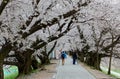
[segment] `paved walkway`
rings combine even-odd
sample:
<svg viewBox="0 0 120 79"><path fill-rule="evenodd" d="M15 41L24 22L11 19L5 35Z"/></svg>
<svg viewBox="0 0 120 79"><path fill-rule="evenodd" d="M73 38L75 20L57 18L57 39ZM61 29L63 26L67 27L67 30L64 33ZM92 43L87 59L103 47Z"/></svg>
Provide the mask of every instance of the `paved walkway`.
<svg viewBox="0 0 120 79"><path fill-rule="evenodd" d="M68 56L65 62L65 65L61 65L61 59L60 62L57 68L57 72L53 79L97 79L92 75L85 69L80 65L79 64L75 65L72 64L72 59L69 57Z"/></svg>

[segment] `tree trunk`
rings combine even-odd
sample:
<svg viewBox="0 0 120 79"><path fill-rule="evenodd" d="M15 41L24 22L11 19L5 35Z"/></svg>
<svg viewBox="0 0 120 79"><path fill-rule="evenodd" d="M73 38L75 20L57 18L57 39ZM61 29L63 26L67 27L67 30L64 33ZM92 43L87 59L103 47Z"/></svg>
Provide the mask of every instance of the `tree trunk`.
<svg viewBox="0 0 120 79"><path fill-rule="evenodd" d="M28 49L26 52L25 50L23 54L22 54L24 57L24 61L20 63L18 67L20 75L21 74L29 74L27 73L31 72L32 69L31 65L32 67L32 60L31 56L33 53L33 51Z"/></svg>
<svg viewBox="0 0 120 79"><path fill-rule="evenodd" d="M11 43L9 42L5 39L6 42L2 47L0 51L0 79L3 79L4 77L3 65L4 59L8 54L11 50L12 48Z"/></svg>
<svg viewBox="0 0 120 79"><path fill-rule="evenodd" d="M0 79L4 79L3 67L3 63L4 59L0 53Z"/></svg>
<svg viewBox="0 0 120 79"><path fill-rule="evenodd" d="M39 55L41 56L38 55L39 59L41 60L41 64L49 64L50 62L49 57L47 56L43 56Z"/></svg>
<svg viewBox="0 0 120 79"><path fill-rule="evenodd" d="M29 58L29 55L26 59L26 62L23 69L23 74L29 74L27 73L31 72L32 69L31 66L32 65L31 56Z"/></svg>
<svg viewBox="0 0 120 79"><path fill-rule="evenodd" d="M100 66L101 58L99 54L98 55L99 57L97 62L96 60L97 58L97 54L96 53L93 53L89 54L86 58L85 63L90 66L93 66L95 69L100 70Z"/></svg>
<svg viewBox="0 0 120 79"><path fill-rule="evenodd" d="M109 76L111 73L111 65L113 52L113 46L111 47L110 58L109 65L108 72ZM112 37L112 44L114 40L113 34Z"/></svg>
<svg viewBox="0 0 120 79"><path fill-rule="evenodd" d="M50 62L49 56L46 56L45 61L46 59L46 64L49 64Z"/></svg>
<svg viewBox="0 0 120 79"><path fill-rule="evenodd" d="M98 58L100 58L98 51L99 49L98 48L99 42L97 45L96 53L96 57L95 55L96 59L95 68L99 70L100 70L100 61L102 61Z"/></svg>
<svg viewBox="0 0 120 79"><path fill-rule="evenodd" d="M44 56L43 58L43 62L42 60L43 64L49 64L50 62L50 61L48 56Z"/></svg>
<svg viewBox="0 0 120 79"><path fill-rule="evenodd" d="M27 73L31 72L32 68L31 69L32 61L30 57L26 57L26 61L23 63L19 64L18 69L20 74L29 74Z"/></svg>
<svg viewBox="0 0 120 79"><path fill-rule="evenodd" d="M108 73L110 76L111 72L111 64L112 56L112 52L110 55L109 67L108 69Z"/></svg>
<svg viewBox="0 0 120 79"><path fill-rule="evenodd" d="M94 67L98 70L100 70L100 65L101 59L98 53L98 56L94 59L97 59L97 61L94 60Z"/></svg>
<svg viewBox="0 0 120 79"><path fill-rule="evenodd" d="M84 62L84 54L77 54L79 55L78 59L79 58L81 62Z"/></svg>
<svg viewBox="0 0 120 79"><path fill-rule="evenodd" d="M32 59L32 66L34 70L39 68L39 64L37 60L36 60L34 56Z"/></svg>

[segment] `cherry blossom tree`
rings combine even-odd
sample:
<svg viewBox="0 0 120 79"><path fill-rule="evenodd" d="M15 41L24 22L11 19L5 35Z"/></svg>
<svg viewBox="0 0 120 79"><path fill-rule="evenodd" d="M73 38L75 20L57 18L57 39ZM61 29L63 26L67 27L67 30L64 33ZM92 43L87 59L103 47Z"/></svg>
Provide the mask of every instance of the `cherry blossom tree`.
<svg viewBox="0 0 120 79"><path fill-rule="evenodd" d="M2 40L1 43L3 42L3 44L1 44L0 55L1 56L3 56L3 58L0 63L1 71L0 73L2 74L0 77L2 79L3 79L3 74L2 69L3 65L3 60L6 59L6 61L4 61L4 64L13 65L14 65L18 66L19 72L22 73L26 74L30 72L31 70L32 60L32 56L35 52L35 51L40 49L45 46L49 43L56 40L60 38L69 32L72 28L76 19L74 16L82 9L80 8L87 6L90 2L89 0L85 0L79 1L80 0L75 1L69 0L64 1L50 0L49 1L43 0L22 0L18 1L14 0L2 0L0 6L0 31L1 37L6 38L4 39L0 39ZM48 28L51 30L47 32L52 32L54 33L43 35L44 38L41 38L42 36L40 31L44 31L43 32ZM54 49L55 45L56 44L54 44L52 49L48 52L48 55ZM12 57L14 57L16 58L11 61L9 60L7 61L8 58L12 59ZM39 36L40 38L36 40L36 36ZM6 46L4 46L4 44L8 45L8 47ZM4 52L6 52L5 56L4 57ZM44 2L47 2L45 5ZM9 51L4 51L4 50L8 50ZM55 27L56 29L53 28ZM6 42L9 41L11 42ZM69 6L69 10L68 8ZM8 48L9 46L9 50Z"/></svg>

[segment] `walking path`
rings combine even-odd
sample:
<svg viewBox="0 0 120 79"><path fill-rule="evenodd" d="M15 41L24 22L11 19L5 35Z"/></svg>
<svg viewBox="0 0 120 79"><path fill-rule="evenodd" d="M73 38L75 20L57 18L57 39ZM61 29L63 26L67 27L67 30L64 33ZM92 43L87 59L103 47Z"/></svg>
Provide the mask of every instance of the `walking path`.
<svg viewBox="0 0 120 79"><path fill-rule="evenodd" d="M31 73L27 75L22 75L17 78L17 79L95 79L96 77L96 79L116 79L111 77L107 75L106 75L103 73L97 70L93 69L92 70L89 66L85 65L84 64L79 62L79 63L78 65L74 65L72 64L72 60L69 56L66 60L65 65L62 66L61 64L61 60L51 60L51 64L43 66L45 67L43 68L42 69L44 70L41 70L41 68L32 73ZM92 76L92 75L90 74L91 72L94 76ZM94 78L94 77L95 76L95 78Z"/></svg>
<svg viewBox="0 0 120 79"><path fill-rule="evenodd" d="M72 59L70 57L66 57L68 58L65 60L65 65L61 65L61 59L60 61L57 68L57 72L55 76L54 75L53 79L97 79L92 75L85 69L79 64L75 65L72 64Z"/></svg>

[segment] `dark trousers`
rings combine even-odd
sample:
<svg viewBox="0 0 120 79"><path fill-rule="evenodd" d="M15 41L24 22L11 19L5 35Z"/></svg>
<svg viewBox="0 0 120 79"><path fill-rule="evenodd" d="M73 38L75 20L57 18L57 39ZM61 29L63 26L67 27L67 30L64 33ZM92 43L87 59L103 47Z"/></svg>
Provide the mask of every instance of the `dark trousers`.
<svg viewBox="0 0 120 79"><path fill-rule="evenodd" d="M73 58L73 64L75 64L76 60L77 59Z"/></svg>

